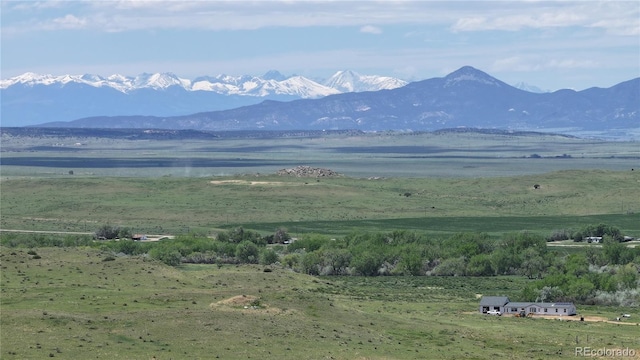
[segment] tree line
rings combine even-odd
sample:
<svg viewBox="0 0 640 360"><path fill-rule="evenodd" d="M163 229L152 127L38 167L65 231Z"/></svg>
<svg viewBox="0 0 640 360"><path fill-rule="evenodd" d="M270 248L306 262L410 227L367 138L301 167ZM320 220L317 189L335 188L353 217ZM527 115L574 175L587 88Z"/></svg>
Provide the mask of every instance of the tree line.
<svg viewBox="0 0 640 360"><path fill-rule="evenodd" d="M596 225L580 230L584 234L592 229L603 230L604 241L601 247L589 246L567 256L546 246L552 235L545 237L536 233L526 232L509 233L496 238L484 233L460 233L445 237L435 237L409 231L395 231L380 233L357 231L338 239L318 234L307 234L294 241L283 227L266 236L241 227L220 233L214 238L194 233L178 236L170 241L144 242L121 239L117 241L95 241L86 237L68 236L63 239L31 234L2 234L2 245L31 247L44 246L95 246L114 254L143 255L172 266L184 263L229 264L247 263L269 265L278 264L298 272L319 276L353 275L358 276L480 276L521 275L533 280L522 292L522 299L529 301L574 301L580 303L619 304L640 304L639 277L640 261L640 247L630 248L618 241L620 232L615 227ZM122 228L110 234L123 234Z"/></svg>

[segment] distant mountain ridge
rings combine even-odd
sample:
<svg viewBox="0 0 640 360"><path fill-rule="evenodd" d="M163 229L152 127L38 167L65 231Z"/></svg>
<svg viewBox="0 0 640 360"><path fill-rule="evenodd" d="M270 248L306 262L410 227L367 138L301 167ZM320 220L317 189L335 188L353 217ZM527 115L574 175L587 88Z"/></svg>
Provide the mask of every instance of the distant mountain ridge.
<svg viewBox="0 0 640 360"><path fill-rule="evenodd" d="M58 76L27 73L5 80L0 80L0 91L2 95L2 122L4 126L30 125L50 121L67 121L83 117L101 115L143 115L172 116L204 111L220 110L255 104L265 100L286 100L317 98L345 92L374 91L405 86L407 82L396 78L373 75L361 75L352 71L340 71L322 83L297 75L285 76L274 69L261 76L246 75L238 76L224 75L195 77L193 80L182 78L172 73L141 74L134 77L115 74L107 77L92 74Z"/></svg>
<svg viewBox="0 0 640 360"><path fill-rule="evenodd" d="M353 129L364 131L400 130L405 131L430 131L445 128L458 128L462 127L527 131L550 131L571 135L583 132L603 132L623 134L640 129L640 78L633 79L606 89L592 88L583 91L561 90L550 93L534 93L518 89L470 66L466 66L444 77L413 82L401 87L385 90L337 94L315 99L304 99L284 102L272 101L226 110L171 117L131 116L85 118L70 122L43 124L47 126L63 127L188 129L218 131L245 130L330 130Z"/></svg>

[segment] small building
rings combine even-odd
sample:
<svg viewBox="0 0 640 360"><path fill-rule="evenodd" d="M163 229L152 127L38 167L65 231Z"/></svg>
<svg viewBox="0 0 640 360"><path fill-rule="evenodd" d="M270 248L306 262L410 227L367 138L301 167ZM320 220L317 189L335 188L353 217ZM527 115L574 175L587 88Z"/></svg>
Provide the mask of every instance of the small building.
<svg viewBox="0 0 640 360"><path fill-rule="evenodd" d="M567 302L550 303L540 302L513 302L509 301L508 297L498 296L483 296L480 302L479 312L486 314L492 310L496 310L503 314L522 315L552 315L565 316L576 315L577 312L574 304Z"/></svg>
<svg viewBox="0 0 640 360"><path fill-rule="evenodd" d="M505 306L509 301L508 297L504 296L483 296L480 302L480 306L479 310L481 313L486 314L490 311L500 311L500 313L505 313Z"/></svg>

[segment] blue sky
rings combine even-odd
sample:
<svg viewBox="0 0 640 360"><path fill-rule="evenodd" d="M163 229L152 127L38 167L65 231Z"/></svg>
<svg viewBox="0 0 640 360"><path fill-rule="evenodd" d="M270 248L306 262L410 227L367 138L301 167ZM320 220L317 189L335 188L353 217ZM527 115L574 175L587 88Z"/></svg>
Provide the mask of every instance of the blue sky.
<svg viewBox="0 0 640 360"><path fill-rule="evenodd" d="M5 79L27 72L56 75L89 73L105 76L116 74L134 76L143 72L170 72L188 79L203 75L260 75L273 68L287 75L297 74L315 79L328 77L338 70L353 70L362 74L388 75L411 81L443 76L462 66L471 65L511 84L522 81L550 91L566 87L579 90L594 86L606 87L640 76L640 1L398 1L164 1L142 0L101 1L1 1L1 77Z"/></svg>

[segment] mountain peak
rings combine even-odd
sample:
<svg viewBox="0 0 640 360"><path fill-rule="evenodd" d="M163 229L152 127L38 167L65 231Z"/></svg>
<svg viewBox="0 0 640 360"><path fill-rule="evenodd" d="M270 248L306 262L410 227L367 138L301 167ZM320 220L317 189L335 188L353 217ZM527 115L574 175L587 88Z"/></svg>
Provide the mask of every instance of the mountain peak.
<svg viewBox="0 0 640 360"><path fill-rule="evenodd" d="M282 81L287 79L288 78L279 72L280 71L274 70L269 70L264 74L262 78L265 80L271 80Z"/></svg>
<svg viewBox="0 0 640 360"><path fill-rule="evenodd" d="M361 75L358 73L351 70L347 70L343 71L338 71L323 83L323 85L336 89L342 92L351 92L374 91L384 89L392 89L401 87L407 84L405 81L390 77L371 75Z"/></svg>
<svg viewBox="0 0 640 360"><path fill-rule="evenodd" d="M488 85L497 86L501 86L501 82L484 72L474 68L470 66L464 66L459 69L451 73L445 77L445 87L453 86L461 82L468 81L476 82Z"/></svg>

